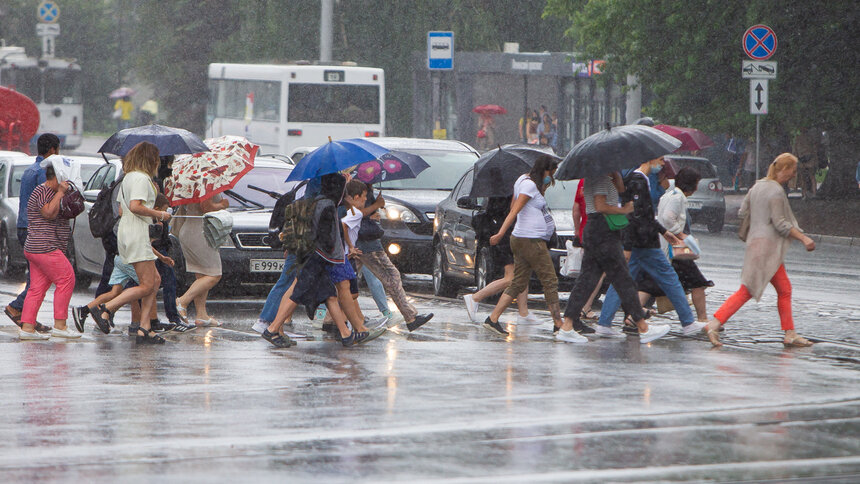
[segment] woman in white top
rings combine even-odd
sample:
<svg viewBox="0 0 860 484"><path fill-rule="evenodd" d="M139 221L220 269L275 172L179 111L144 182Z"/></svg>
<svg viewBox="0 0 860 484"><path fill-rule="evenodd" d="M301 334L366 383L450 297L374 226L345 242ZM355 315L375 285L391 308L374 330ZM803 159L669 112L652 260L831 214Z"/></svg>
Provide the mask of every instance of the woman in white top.
<svg viewBox="0 0 860 484"><path fill-rule="evenodd" d="M139 280L139 285L125 290L118 296L109 302L98 307L92 314L99 328L106 333L110 332L114 312L124 305L141 300L140 326L137 332L137 342L144 343L163 344L164 340L151 332L150 321L155 315L149 315L160 284L160 278L155 265L156 256L152 249L149 233L149 226L152 220L165 221L170 219L170 213L153 210L157 190L152 179L155 175L159 165L159 152L156 146L148 142L141 142L131 149L123 158L123 166L124 176L118 197L121 213L117 234L119 255L124 262L133 266Z"/></svg>
<svg viewBox="0 0 860 484"><path fill-rule="evenodd" d="M512 207L498 232L490 238L490 245L497 245L516 219L510 241L511 249L514 256L514 276L509 286L501 296L493 311L484 323L485 327L502 335L509 334L498 322L500 315L514 299L527 288L531 274L534 270L541 282L548 308L556 325L561 327L561 316L558 297L558 281L547 244L556 228L544 197L545 189L554 183L553 175L557 168L557 160L549 155L537 159L529 173L523 175L515 182ZM581 341L585 338L570 330L557 338L567 341Z"/></svg>

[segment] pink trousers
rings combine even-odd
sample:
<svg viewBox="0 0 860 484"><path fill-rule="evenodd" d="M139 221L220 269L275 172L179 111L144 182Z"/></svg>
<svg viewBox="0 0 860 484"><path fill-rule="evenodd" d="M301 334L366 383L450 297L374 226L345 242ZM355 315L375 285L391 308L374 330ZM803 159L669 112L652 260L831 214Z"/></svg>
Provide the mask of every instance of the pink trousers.
<svg viewBox="0 0 860 484"><path fill-rule="evenodd" d="M777 293L777 306L782 329L786 331L794 329L791 304L791 298L792 288L783 264L781 265L770 281L775 288ZM723 324L748 301L752 297L747 287L742 285L739 290L729 297L713 316Z"/></svg>
<svg viewBox="0 0 860 484"><path fill-rule="evenodd" d="M69 261L61 250L55 250L44 254L24 253L29 262L30 278L30 287L24 302L21 318L22 323L35 324L36 318L47 291L52 284L56 285L53 301L54 315L54 320L66 320L68 316L68 309L75 283L74 271Z"/></svg>

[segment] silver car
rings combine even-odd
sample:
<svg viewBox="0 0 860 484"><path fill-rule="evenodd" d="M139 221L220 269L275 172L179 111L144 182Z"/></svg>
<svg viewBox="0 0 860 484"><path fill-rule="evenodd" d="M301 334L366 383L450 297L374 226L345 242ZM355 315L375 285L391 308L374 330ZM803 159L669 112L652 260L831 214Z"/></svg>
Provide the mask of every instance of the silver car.
<svg viewBox="0 0 860 484"><path fill-rule="evenodd" d="M229 191L236 195L224 194L230 201L229 211L233 214L234 224L231 236L220 248L223 272L222 285L272 284L278 279L282 270L284 259L282 251L272 250L267 243L268 225L277 195L283 194L294 186L295 182L284 182L292 171L293 165L279 158L267 157L257 157L253 168ZM102 188L109 186L121 173L121 162L113 159L94 174L86 185L84 193L86 209L79 217L74 232L74 264L79 277L100 278L105 255L101 241L94 238L91 233L88 220L88 213ZM170 255L176 262L175 270L179 285L184 288L193 281L193 275L185 272L182 250L178 240L171 236L173 247Z"/></svg>
<svg viewBox="0 0 860 484"><path fill-rule="evenodd" d="M690 156L668 155L663 158L672 162L677 170L686 167L692 168L699 172L701 178L696 192L688 198L688 211L693 223L705 224L710 232L714 233L722 230L724 222L726 208L723 187L719 179L716 168L707 158ZM674 187L674 180L670 180L670 185Z"/></svg>
<svg viewBox="0 0 860 484"><path fill-rule="evenodd" d="M5 151L0 151L0 275L4 275L23 271L26 267L26 260L17 237L17 222L21 179L25 170L35 162L36 157L17 152ZM80 156L64 156L80 163L82 180L87 180L105 160L101 158Z"/></svg>

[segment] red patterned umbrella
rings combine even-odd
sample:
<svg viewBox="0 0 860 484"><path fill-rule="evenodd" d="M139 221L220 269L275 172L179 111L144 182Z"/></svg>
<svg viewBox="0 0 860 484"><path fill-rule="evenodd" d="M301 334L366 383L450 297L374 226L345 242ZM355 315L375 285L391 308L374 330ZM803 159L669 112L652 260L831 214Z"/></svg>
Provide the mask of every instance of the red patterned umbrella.
<svg viewBox="0 0 860 484"><path fill-rule="evenodd" d="M473 108L473 112L480 114L487 114L491 115L506 114L507 110L503 107L498 105L492 104L488 104L484 105L480 105Z"/></svg>
<svg viewBox="0 0 860 484"><path fill-rule="evenodd" d="M713 141L706 135L697 129L660 124L653 127L681 141L683 145L675 151L697 151L714 145Z"/></svg>
<svg viewBox="0 0 860 484"><path fill-rule="evenodd" d="M164 191L172 206L198 203L226 190L233 188L239 179L252 169L259 146L249 142L245 137L223 136L204 140L210 151L186 155L179 155L175 157L171 176L164 181Z"/></svg>

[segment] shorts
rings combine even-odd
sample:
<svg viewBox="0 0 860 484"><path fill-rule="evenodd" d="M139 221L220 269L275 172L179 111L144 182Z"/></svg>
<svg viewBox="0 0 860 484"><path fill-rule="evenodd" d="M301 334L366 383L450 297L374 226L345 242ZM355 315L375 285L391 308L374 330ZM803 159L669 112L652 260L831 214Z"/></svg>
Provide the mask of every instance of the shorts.
<svg viewBox="0 0 860 484"><path fill-rule="evenodd" d="M138 277L134 268L131 264L126 264L118 254L114 259L114 268L111 274L108 284L112 286L115 285L120 285L125 286L129 281L133 281L135 284L139 284Z"/></svg>
<svg viewBox="0 0 860 484"><path fill-rule="evenodd" d="M503 241L494 246L490 245L490 252L494 266L501 269L505 266L514 264L514 257L509 243L506 244L504 238Z"/></svg>
<svg viewBox="0 0 860 484"><path fill-rule="evenodd" d="M350 262L345 260L342 264L328 265L327 268L331 281L334 285L346 280L350 280L351 293L355 294L358 292L357 289L356 274ZM353 286L356 289L353 291Z"/></svg>

